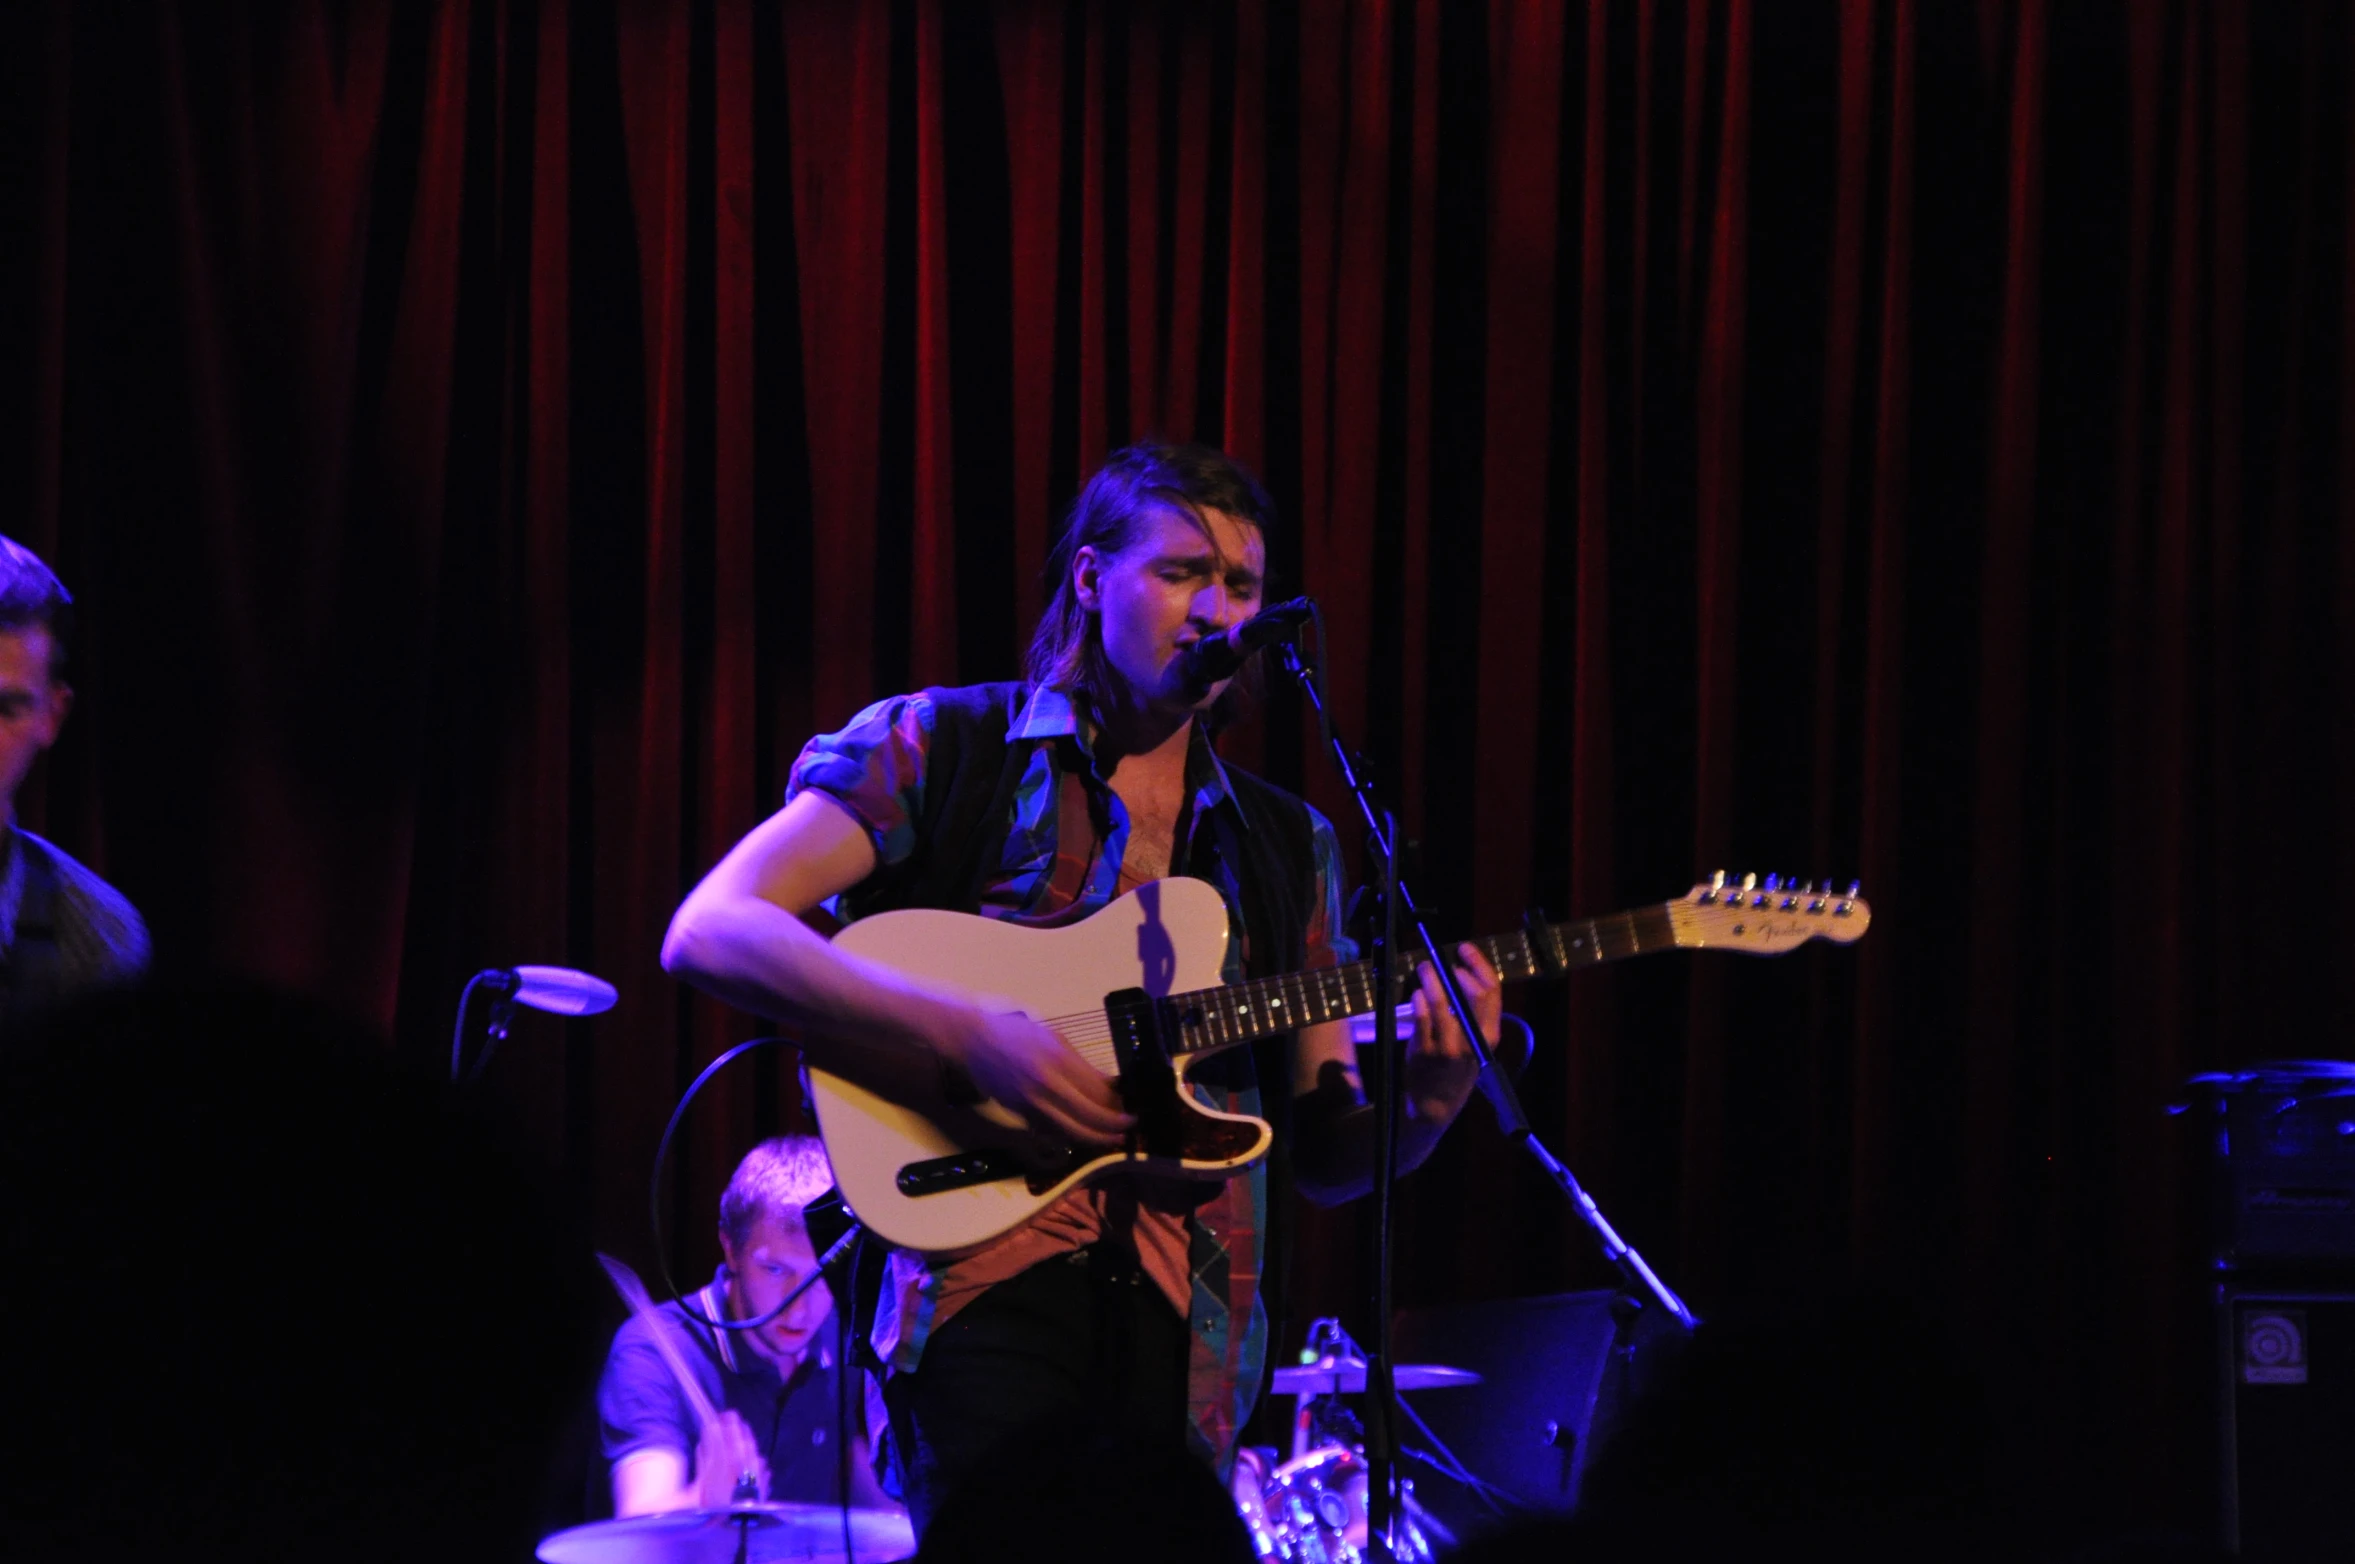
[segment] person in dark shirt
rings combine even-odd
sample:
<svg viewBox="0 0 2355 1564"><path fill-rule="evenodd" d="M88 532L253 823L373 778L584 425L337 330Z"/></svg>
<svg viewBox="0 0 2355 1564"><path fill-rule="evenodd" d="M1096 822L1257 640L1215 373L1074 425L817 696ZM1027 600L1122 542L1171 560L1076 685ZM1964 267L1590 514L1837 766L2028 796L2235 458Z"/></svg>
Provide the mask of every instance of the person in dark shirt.
<svg viewBox="0 0 2355 1564"><path fill-rule="evenodd" d="M49 567L21 544L0 536L0 833L0 1027L38 1014L83 991L130 982L144 974L149 963L149 937L140 916L120 894L63 850L15 823L14 801L33 764L55 742L72 705L73 691L64 677L72 598Z"/></svg>
<svg viewBox="0 0 2355 1564"><path fill-rule="evenodd" d="M616 1334L599 1387L599 1415L617 1517L728 1506L744 1484L771 1501L839 1503L840 1440L849 1439L850 1502L867 1508L887 1505L867 1468L864 1393L858 1378L845 1387L833 1330L833 1298L822 1281L764 1327L742 1331L717 1330L702 1321L752 1319L772 1308L816 1268L802 1208L833 1182L822 1147L813 1137L786 1137L759 1143L742 1159L721 1199L719 1236L724 1262L710 1285L654 1311L676 1357L692 1373L718 1418L703 1428L646 1318L632 1318Z"/></svg>

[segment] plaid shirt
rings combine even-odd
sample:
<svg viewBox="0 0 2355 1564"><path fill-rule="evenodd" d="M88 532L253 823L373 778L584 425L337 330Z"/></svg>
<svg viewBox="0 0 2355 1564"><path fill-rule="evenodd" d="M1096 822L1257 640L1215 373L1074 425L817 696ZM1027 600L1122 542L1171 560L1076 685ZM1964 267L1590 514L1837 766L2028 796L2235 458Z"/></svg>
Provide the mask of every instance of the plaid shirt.
<svg viewBox="0 0 2355 1564"><path fill-rule="evenodd" d="M1095 766L1092 729L1065 690L1035 688L1008 733L1008 743L1033 747L1016 789L1006 844L979 897L982 915L1026 920L1049 917L1077 905L1091 910L1115 899L1131 831L1126 807ZM1187 1257L1191 1271L1189 1419L1196 1450L1222 1471L1259 1389L1268 1325L1258 1294L1269 1198L1264 1167L1254 1167L1192 1213ZM881 866L902 862L914 849L935 707L918 693L877 702L839 732L811 740L793 766L787 798L814 787L839 801L867 828ZM1239 854L1202 852L1206 832L1251 830L1217 756L1197 727L1185 765L1192 824L1176 861L1204 865L1228 905L1232 931L1221 977L1230 984L1244 977L1249 935L1230 866ZM875 1328L875 1348L896 1372L915 1369L932 1326L942 1262L895 1252ZM1337 841L1330 823L1311 809L1318 896L1305 929L1305 969L1316 969L1356 959L1341 929L1343 885ZM1193 1084L1203 1103L1229 1112L1258 1114L1257 1087L1220 1089Z"/></svg>

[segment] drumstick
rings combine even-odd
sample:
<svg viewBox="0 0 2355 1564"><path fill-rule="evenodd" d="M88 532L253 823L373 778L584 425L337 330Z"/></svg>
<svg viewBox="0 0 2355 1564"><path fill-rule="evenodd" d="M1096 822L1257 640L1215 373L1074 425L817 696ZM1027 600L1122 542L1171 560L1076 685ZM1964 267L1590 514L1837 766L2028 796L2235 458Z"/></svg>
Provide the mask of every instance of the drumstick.
<svg viewBox="0 0 2355 1564"><path fill-rule="evenodd" d="M699 1436L717 1421L718 1413L678 1351L670 1324L652 1303L638 1276L625 1264L601 1252L597 1256L624 1301L645 1326L656 1349L671 1370L696 1418Z"/></svg>

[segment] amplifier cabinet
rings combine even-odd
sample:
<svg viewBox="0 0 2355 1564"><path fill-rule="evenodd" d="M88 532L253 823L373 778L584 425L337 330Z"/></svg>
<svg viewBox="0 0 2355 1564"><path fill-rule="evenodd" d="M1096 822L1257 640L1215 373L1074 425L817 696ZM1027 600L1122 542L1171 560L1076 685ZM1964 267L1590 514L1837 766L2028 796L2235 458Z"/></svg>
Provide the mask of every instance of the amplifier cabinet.
<svg viewBox="0 0 2355 1564"><path fill-rule="evenodd" d="M2342 1082L2311 1083L2296 1091L2269 1084L2272 1078L2260 1076L2260 1084L2219 1093L2210 1106L2217 1180L2215 1249L2221 1262L2235 1270L2312 1263L2355 1265L2355 1099Z"/></svg>
<svg viewBox="0 0 2355 1564"><path fill-rule="evenodd" d="M2355 1559L2355 1286L2296 1291L2238 1278L2218 1288L2218 1304L2224 1545L2250 1564L2298 1564Z"/></svg>

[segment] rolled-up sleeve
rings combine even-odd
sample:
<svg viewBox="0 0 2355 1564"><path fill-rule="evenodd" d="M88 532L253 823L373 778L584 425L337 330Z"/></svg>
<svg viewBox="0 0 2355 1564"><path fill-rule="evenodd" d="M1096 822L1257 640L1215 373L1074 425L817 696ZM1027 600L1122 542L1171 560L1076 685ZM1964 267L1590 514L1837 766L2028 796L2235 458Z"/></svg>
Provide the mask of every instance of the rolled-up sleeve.
<svg viewBox="0 0 2355 1564"><path fill-rule="evenodd" d="M642 1321L634 1319L620 1327L601 1379L597 1396L602 1451L607 1461L617 1463L644 1450L673 1451L691 1470L696 1440L686 1400Z"/></svg>
<svg viewBox="0 0 2355 1564"><path fill-rule="evenodd" d="M903 862L915 848L915 822L921 817L929 747L936 712L932 700L920 694L892 697L869 706L840 731L810 739L792 766L785 801L807 790L818 790L842 805L866 829L881 866Z"/></svg>

